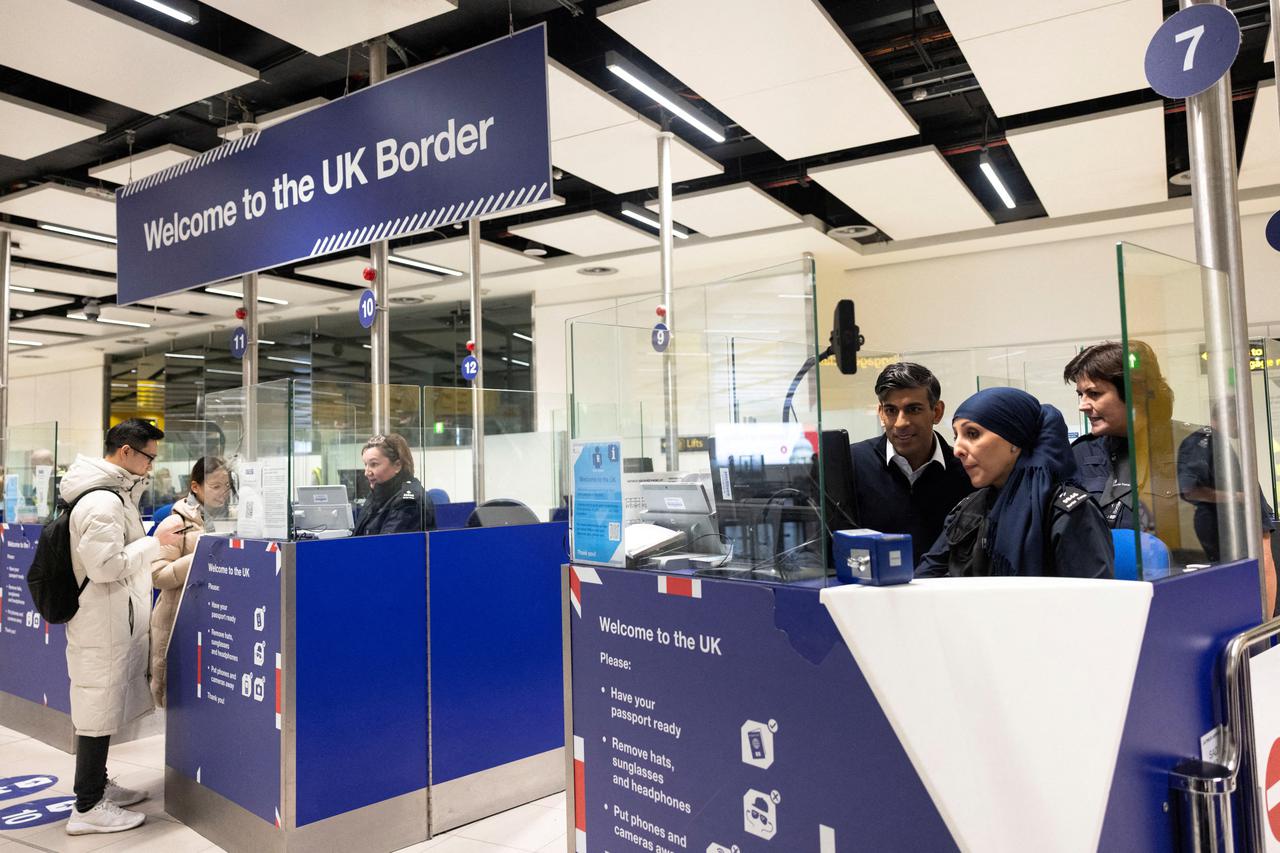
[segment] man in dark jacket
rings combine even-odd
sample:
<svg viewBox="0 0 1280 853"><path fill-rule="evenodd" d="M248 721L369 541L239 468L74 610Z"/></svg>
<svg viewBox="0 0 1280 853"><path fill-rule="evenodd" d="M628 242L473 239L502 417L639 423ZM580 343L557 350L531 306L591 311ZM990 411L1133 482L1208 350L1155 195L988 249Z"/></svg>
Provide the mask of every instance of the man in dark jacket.
<svg viewBox="0 0 1280 853"><path fill-rule="evenodd" d="M878 412L884 435L852 444L857 524L883 532L911 534L916 563L940 535L945 518L953 507L974 490L962 466L955 458L949 445L933 428L942 420L945 408L938 379L925 367L908 361L887 365L876 380L875 390L879 403Z"/></svg>

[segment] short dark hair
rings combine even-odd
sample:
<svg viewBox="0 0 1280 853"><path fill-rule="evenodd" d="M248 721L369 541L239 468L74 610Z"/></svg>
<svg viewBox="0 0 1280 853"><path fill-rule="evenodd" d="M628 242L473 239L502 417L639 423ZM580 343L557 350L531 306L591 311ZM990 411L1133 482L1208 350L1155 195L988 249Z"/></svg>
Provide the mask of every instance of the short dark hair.
<svg viewBox="0 0 1280 853"><path fill-rule="evenodd" d="M874 390L879 401L883 403L890 392L918 388L926 388L930 407L936 405L941 398L941 390L939 381L929 369L917 363L907 362L898 362L886 366L879 375L876 381Z"/></svg>
<svg viewBox="0 0 1280 853"><path fill-rule="evenodd" d="M1064 382L1074 383L1084 378L1111 383L1116 389L1121 400L1125 399L1123 364L1123 348L1119 342L1106 341L1086 347L1068 362L1064 370Z"/></svg>
<svg viewBox="0 0 1280 853"><path fill-rule="evenodd" d="M372 436L366 443L363 450L372 449L378 449L391 463L400 462L410 477L414 476L414 462L412 453L404 437L396 433L387 433Z"/></svg>
<svg viewBox="0 0 1280 853"><path fill-rule="evenodd" d="M159 441L164 438L165 433L149 421L139 418L131 418L113 426L107 431L104 443L104 455L113 455L123 447L127 445L139 450L152 440Z"/></svg>

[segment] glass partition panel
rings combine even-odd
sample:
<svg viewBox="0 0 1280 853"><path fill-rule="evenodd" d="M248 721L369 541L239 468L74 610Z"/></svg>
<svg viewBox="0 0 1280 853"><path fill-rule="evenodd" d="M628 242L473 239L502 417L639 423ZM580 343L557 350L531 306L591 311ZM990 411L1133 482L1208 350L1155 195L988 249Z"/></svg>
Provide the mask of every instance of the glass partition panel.
<svg viewBox="0 0 1280 853"><path fill-rule="evenodd" d="M5 445L4 520L8 523L42 523L52 519L56 502L55 483L57 438L58 426L55 421L35 424L12 426L8 428Z"/></svg>
<svg viewBox="0 0 1280 853"><path fill-rule="evenodd" d="M221 453L232 474L232 489L224 507L206 506L207 530L212 533L233 534L248 538L288 539L290 535L291 454L290 431L291 379L282 379L273 382L209 393L204 402L203 437L197 444L214 454Z"/></svg>
<svg viewBox="0 0 1280 853"><path fill-rule="evenodd" d="M1243 530L1243 487L1258 489L1258 483L1240 484L1240 452L1231 397L1237 380L1229 358L1236 345L1228 322L1226 274L1126 243L1118 245L1118 259L1125 354L1124 375L1129 422L1127 478L1133 483L1130 505L1135 524L1140 577L1151 578L1188 565L1236 559L1245 556L1242 534L1233 548L1230 530Z"/></svg>
<svg viewBox="0 0 1280 853"><path fill-rule="evenodd" d="M818 458L821 432L818 372L812 368L816 355L812 263L806 260L698 288L679 289L675 294L675 333L665 340L654 337L656 299L643 300L570 320L568 331L571 379L570 431L575 443L600 442L618 448L621 465L621 523L609 535L630 567L772 581L826 580L828 560L828 525L824 518L824 496L830 483ZM669 434L675 434L676 447L668 448ZM836 476L847 477L847 464Z"/></svg>

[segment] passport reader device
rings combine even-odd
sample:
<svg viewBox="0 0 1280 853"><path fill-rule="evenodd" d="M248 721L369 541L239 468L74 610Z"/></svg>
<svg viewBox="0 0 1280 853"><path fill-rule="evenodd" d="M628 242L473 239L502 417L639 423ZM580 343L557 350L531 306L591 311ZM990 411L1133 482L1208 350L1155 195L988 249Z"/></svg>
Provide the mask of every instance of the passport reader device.
<svg viewBox="0 0 1280 853"><path fill-rule="evenodd" d="M907 583L914 577L914 566L911 537L907 534L883 533L867 529L841 530L833 532L833 552L836 574L842 581L876 585L889 585Z"/></svg>

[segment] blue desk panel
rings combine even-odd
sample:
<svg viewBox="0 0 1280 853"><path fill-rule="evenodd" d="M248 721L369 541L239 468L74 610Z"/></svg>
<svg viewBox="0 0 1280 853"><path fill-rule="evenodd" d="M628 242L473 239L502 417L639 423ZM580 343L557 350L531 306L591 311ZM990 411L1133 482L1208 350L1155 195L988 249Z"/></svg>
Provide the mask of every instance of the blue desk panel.
<svg viewBox="0 0 1280 853"><path fill-rule="evenodd" d="M524 526L435 531L428 534L430 608L432 784L437 784L564 746L560 568L567 560L567 524L559 522Z"/></svg>
<svg viewBox="0 0 1280 853"><path fill-rule="evenodd" d="M476 504L472 501L445 503L435 505L436 521L436 527L440 530L465 528L471 513L475 508Z"/></svg>
<svg viewBox="0 0 1280 853"><path fill-rule="evenodd" d="M296 825L300 826L427 787L426 580L424 568L425 533L298 542L296 561Z"/></svg>
<svg viewBox="0 0 1280 853"><path fill-rule="evenodd" d="M4 564L0 568L0 691L70 714L69 679L66 660L66 637L64 624L51 625L42 620L31 601L26 579L43 526L39 524L9 524L0 529Z"/></svg>

